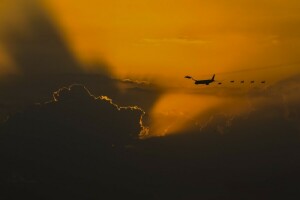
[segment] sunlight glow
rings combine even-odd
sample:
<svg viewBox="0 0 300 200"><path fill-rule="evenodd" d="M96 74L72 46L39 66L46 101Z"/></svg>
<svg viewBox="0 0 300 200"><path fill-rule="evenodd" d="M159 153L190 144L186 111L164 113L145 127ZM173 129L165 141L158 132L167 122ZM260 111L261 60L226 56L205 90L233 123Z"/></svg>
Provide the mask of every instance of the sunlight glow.
<svg viewBox="0 0 300 200"><path fill-rule="evenodd" d="M222 101L216 97L212 96L200 95L187 94L181 93L168 93L161 97L154 107L150 114L151 120L151 125L150 134L157 136L163 136L169 134L175 133L180 130L185 128L189 125L194 124L194 125L199 124L199 126L207 120L196 116L201 116L201 114L216 106L218 106ZM196 117L198 121L195 121Z"/></svg>

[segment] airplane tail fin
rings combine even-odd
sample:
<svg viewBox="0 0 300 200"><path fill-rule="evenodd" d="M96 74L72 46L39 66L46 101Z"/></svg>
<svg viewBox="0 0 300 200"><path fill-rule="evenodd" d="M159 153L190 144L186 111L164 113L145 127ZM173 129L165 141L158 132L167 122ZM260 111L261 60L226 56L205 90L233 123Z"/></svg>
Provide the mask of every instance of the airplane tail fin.
<svg viewBox="0 0 300 200"><path fill-rule="evenodd" d="M216 74L214 74L211 80L214 81L215 75Z"/></svg>

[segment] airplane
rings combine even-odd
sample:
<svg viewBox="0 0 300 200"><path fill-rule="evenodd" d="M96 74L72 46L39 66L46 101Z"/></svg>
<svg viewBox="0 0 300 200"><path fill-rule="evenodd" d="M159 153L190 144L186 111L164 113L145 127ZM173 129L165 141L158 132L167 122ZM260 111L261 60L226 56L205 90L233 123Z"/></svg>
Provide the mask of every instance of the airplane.
<svg viewBox="0 0 300 200"><path fill-rule="evenodd" d="M212 78L213 79L201 80L197 80L190 76L185 76L185 78L194 80L196 85L201 84L202 84L208 85L216 80L214 80L215 76L215 73Z"/></svg>

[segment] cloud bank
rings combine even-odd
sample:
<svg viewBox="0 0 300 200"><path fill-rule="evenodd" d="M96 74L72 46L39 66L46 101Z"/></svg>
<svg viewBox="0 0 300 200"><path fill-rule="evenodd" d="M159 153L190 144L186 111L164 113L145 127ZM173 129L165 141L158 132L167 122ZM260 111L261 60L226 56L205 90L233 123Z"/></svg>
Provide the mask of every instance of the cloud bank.
<svg viewBox="0 0 300 200"><path fill-rule="evenodd" d="M46 197L83 198L88 194L95 198L118 198L122 197L133 198L147 197L160 199L165 198L180 199L184 198L193 199L266 199L289 197L300 197L296 183L300 177L299 166L299 127L299 94L294 92L299 89L299 77L294 77L271 87L259 94L251 93L251 111L232 116L216 112L221 110L207 111L213 116L204 128L186 129L179 134L139 140L138 137L143 128L140 123L141 117L144 113L139 109L134 107L124 108L116 106L106 97L95 98L83 87L78 85L68 88L63 88L54 94L54 101L41 105L32 107L27 110L12 117L0 127L1 169L1 184L13 192L6 195ZM20 184L25 184L26 188L19 188Z"/></svg>

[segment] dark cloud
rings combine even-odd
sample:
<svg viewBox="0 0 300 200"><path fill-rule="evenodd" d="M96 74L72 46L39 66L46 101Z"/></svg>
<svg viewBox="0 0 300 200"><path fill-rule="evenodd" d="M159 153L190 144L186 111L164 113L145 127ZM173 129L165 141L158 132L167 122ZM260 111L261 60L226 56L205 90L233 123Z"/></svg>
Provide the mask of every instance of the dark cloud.
<svg viewBox="0 0 300 200"><path fill-rule="evenodd" d="M87 134L97 134L102 137L113 145L116 143L125 143L131 140L139 138L139 134L145 130L142 124L142 116L144 115L144 111L137 107L120 107L112 102L112 100L105 96L95 98L83 85L73 85L68 88L63 88L53 94L54 101L51 101L45 104L41 104L34 106L28 110L11 117L5 125L12 128L12 131L17 133L24 132L21 127L22 127L26 130L30 130L31 134L50 133L55 133L56 131L70 133L81 132ZM18 126L10 127L10 124L20 123ZM66 130L58 130L61 128L66 128ZM43 122L40 125L39 122Z"/></svg>
<svg viewBox="0 0 300 200"><path fill-rule="evenodd" d="M70 49L62 32L46 10L39 1L30 1L23 2L16 2L22 12L18 13L22 18L23 24L7 24L0 34L6 53L10 58L17 69L18 73L2 76L0 82L0 121L2 121L15 112L21 110L34 103L43 102L48 101L51 97L51 93L58 88L76 83L86 85L94 95L107 95L114 99L119 105L136 105L148 110L152 107L154 102L159 96L159 92L153 90L147 94L148 97L144 104L143 98L144 92L131 92L132 90L121 91L118 85L119 81L113 78L112 68L103 61L99 61L91 63L80 63L77 58ZM84 70L92 68L96 70Z"/></svg>
<svg viewBox="0 0 300 200"><path fill-rule="evenodd" d="M79 64L71 53L61 34L56 26L39 3L32 1L28 1L32 3L24 3L24 16L28 30L21 31L17 31L12 28L8 29L4 40L6 48L20 72L24 76L34 76L37 74L44 74L79 73L81 69Z"/></svg>
<svg viewBox="0 0 300 200"><path fill-rule="evenodd" d="M193 130L184 130L176 135L172 135L161 138L153 138L143 143L141 147L144 151L153 153L149 164L160 174L167 174L167 180L172 180L173 186L178 182L178 195L190 194L193 198L197 197L217 199L253 199L266 199L290 197L300 197L296 186L300 176L300 160L298 156L300 152L300 125L299 110L300 95L293 90L299 87L299 79L295 77L278 83L262 93L257 102L257 94L248 96L249 101L253 101L251 111L236 115L228 116L220 107L206 115L211 118L204 128L197 127ZM213 192L215 196L207 194ZM161 165L156 166L157 162Z"/></svg>
<svg viewBox="0 0 300 200"><path fill-rule="evenodd" d="M280 96L285 92L299 83L298 79L289 79L273 87L274 92L264 93L263 100L253 104L254 109L250 112L232 117L216 113L205 128L185 131L180 134L142 140L134 139L142 128L139 123L140 116L144 113L138 109L118 108L109 101L98 99L90 95L86 89L80 86L75 86L71 88L64 88L53 95L57 101L34 107L9 119L1 128L1 158L3 162L1 166L1 184L16 196L21 195L55 198L59 196L63 198L99 198L109 197L113 199L123 197L130 198L161 199L202 199L267 199L291 197L299 198L298 181L300 177L299 142L299 115L286 115L286 106L296 112L299 107L299 101L284 101L271 95ZM284 94L289 96L289 92Z"/></svg>
<svg viewBox="0 0 300 200"><path fill-rule="evenodd" d="M1 185L13 190L14 191L23 191L17 186L24 184L37 193L45 195L42 190L39 192L34 190L39 188L38 184L49 184L52 189L54 182L58 182L58 188L62 189L64 183L68 184L73 181L80 182L84 179L84 182L97 181L100 185L111 184L115 182L115 176L120 176L118 162L122 162L122 158L117 159L117 152L128 148L134 144L141 134L146 131L142 124L143 111L136 107L120 107L115 104L107 97L93 97L86 88L80 85L74 85L69 88L63 88L54 93L54 101L32 107L11 117L0 127L1 159L5 164L1 166ZM49 196L55 197L58 195L57 191ZM14 194L17 196L21 194Z"/></svg>

